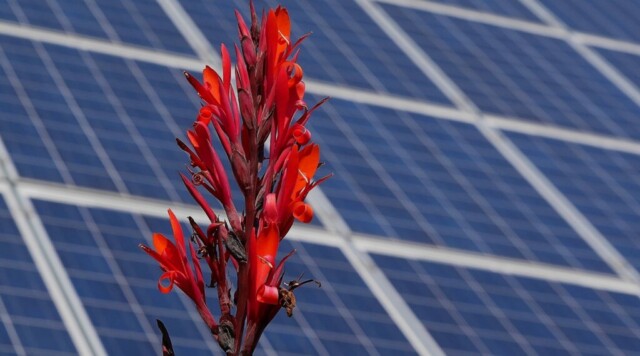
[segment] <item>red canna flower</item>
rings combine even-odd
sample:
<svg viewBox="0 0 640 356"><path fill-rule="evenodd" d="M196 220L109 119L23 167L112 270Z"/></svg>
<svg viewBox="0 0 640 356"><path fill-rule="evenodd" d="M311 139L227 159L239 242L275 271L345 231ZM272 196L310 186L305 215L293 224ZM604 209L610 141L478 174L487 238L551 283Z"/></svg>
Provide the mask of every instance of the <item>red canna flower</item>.
<svg viewBox="0 0 640 356"><path fill-rule="evenodd" d="M287 288L283 287L284 264L293 252L276 262L279 246L296 219L307 224L313 219L313 209L305 200L309 192L330 176L313 180L320 165L320 147L311 141L311 133L306 126L311 115L326 99L309 109L304 101L305 89L303 70L297 62L299 47L306 35L292 44L290 19L286 8L280 7L267 11L260 22L251 1L251 27L247 26L240 13L236 12L240 44L235 46L235 89L231 84L232 60L226 46L221 45L222 74L207 66L203 71L201 81L186 72L186 78L203 101L192 129L187 131L187 143L177 139L179 147L188 154L190 160L189 175L180 175L188 191L209 219L206 227L201 227L193 218L189 218L193 232L188 254L181 228L175 216L169 211L176 244L159 234L153 236L155 250L143 245L143 249L158 261L163 272L158 285L161 292L168 293L175 285L194 301L200 313L223 350L231 355L252 353L264 329L283 306L290 317L296 302L292 290L310 281L292 283ZM206 305L203 275L198 257L205 262L211 273L209 286L217 290L220 312L218 320L214 319ZM239 214L232 198L231 183L222 163L224 156L229 161L232 174L244 198L243 214ZM226 221L221 220L210 206L203 191L220 202L225 212ZM236 273L237 287L233 297L227 276L229 268ZM216 138L224 152L216 152L212 143Z"/></svg>

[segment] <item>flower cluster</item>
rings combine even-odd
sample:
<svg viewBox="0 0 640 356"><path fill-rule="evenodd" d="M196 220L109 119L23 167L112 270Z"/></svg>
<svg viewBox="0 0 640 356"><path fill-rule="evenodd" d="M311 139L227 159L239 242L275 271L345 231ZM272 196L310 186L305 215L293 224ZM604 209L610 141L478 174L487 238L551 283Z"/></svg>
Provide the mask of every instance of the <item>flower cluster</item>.
<svg viewBox="0 0 640 356"><path fill-rule="evenodd" d="M304 283L297 282L284 289L282 285L284 264L289 255L276 262L279 245L290 229L295 219L308 224L313 218L313 208L304 201L310 191L329 176L314 181L314 176L321 164L319 146L311 142L311 135L306 125L311 115L326 99L309 109L304 99L305 93L302 68L297 62L299 45L306 36L292 43L289 14L285 8L281 7L264 12L260 21L251 2L251 27L247 26L240 13L236 11L240 43L234 47L236 61L233 86L231 55L225 45L221 47L222 71L218 73L207 65L200 81L188 73L184 74L203 102L192 128L187 131L187 142L177 139L178 145L190 158L189 173L181 175L182 181L195 201L203 210L209 220L206 227L189 218L192 231L192 243L185 239L178 219L169 211L176 244L158 233L153 236L154 249L141 244L142 249L158 261L163 272L158 283L161 292L168 293L175 285L193 300L201 316L224 351L230 354L252 354L263 330L283 306L290 316L294 305L293 289ZM211 272L209 287L216 288L221 316L216 319L209 310L205 298L205 283L200 261L204 261ZM223 154L229 162L233 176L244 198L243 214L234 205L229 177L222 162ZM219 201L224 211L225 219L215 213L206 199L207 194ZM236 287L234 292L227 275L228 269L236 273ZM216 152L212 140L217 140L224 152Z"/></svg>

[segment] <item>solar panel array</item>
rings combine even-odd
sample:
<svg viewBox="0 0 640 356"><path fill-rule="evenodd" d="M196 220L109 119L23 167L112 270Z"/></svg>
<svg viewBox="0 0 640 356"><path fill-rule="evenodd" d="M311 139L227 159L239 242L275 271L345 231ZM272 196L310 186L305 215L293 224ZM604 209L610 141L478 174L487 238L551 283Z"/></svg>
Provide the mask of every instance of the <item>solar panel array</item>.
<svg viewBox="0 0 640 356"><path fill-rule="evenodd" d="M296 229L282 249L297 249L286 274L292 279L301 273L321 281L323 286L297 289L298 306L291 320L281 313L266 332L257 354L361 354L384 355L408 354L505 355L528 354L632 354L640 351L640 136L640 40L637 36L639 4L620 0L599 4L585 1L376 0L260 1L257 8L283 3L292 15L294 37L312 31L300 57L309 86L310 102L334 96L315 116L309 126L334 177L321 186L323 195L310 198L319 214L313 225ZM136 248L154 232L169 232L165 209L173 206L186 215L197 211L176 177L187 161L173 143L191 123L199 103L180 70L198 71L205 63L216 64L217 58L199 58L203 48L231 45L237 36L233 8L247 15L249 2L242 0L7 0L0 3L0 261L0 354L61 355L84 353L133 355L159 353L160 340L154 319L162 319L171 332L177 355L220 353L188 299L178 293L162 294L157 291L158 266Z"/></svg>

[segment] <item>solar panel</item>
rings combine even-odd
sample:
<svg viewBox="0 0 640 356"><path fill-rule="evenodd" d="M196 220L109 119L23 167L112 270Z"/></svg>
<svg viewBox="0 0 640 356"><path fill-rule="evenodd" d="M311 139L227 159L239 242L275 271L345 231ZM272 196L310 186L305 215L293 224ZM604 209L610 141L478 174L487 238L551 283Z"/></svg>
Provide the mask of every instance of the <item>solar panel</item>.
<svg viewBox="0 0 640 356"><path fill-rule="evenodd" d="M71 279L109 354L153 353L159 342L155 327L155 318L163 320L170 332L177 354L207 354L219 348L210 338L189 301L176 291L163 296L157 289L156 279L161 273L156 263L137 248L138 243L150 237L151 231L171 236L168 220L101 209L90 209L43 201L34 201L36 208ZM297 252L287 265L288 276L292 279L304 271L306 278L320 279L322 286L296 289L298 304L294 319L289 319L281 312L266 333L267 343L261 346L285 353L311 352L315 354L333 354L343 352L367 353L412 352L411 346L340 251L336 248L297 242L285 242L281 250L286 253L295 248ZM209 290L209 304L214 314L217 303L214 290Z"/></svg>
<svg viewBox="0 0 640 356"><path fill-rule="evenodd" d="M640 40L638 33L640 29L637 19L640 14L640 7L637 2L620 0L615 0L604 2L588 2L573 0L565 1L539 0L546 7L558 18L573 30L625 40L634 41Z"/></svg>
<svg viewBox="0 0 640 356"><path fill-rule="evenodd" d="M390 5L382 5L387 12L442 69L483 112L588 131L625 137L638 137L637 106L616 87L564 41L518 31Z"/></svg>
<svg viewBox="0 0 640 356"><path fill-rule="evenodd" d="M483 136L471 125L332 99L311 122L311 128L336 176L324 184L324 191L354 231L484 253L608 272L609 268L534 190Z"/></svg>
<svg viewBox="0 0 640 356"><path fill-rule="evenodd" d="M194 52L155 0L78 0L74 1L58 0L45 1L31 0L8 0L0 3L0 20L16 21L21 24L44 28L71 34L75 34L152 48L162 51L178 52L192 55Z"/></svg>
<svg viewBox="0 0 640 356"><path fill-rule="evenodd" d="M611 145L635 153L640 127L633 85L623 90L568 42L579 40L603 57L625 79L638 86L637 23L638 4L615 0L603 4L572 1L443 0L303 1L284 0L293 20L293 38L313 31L304 44L300 62L311 85L339 95L319 110L309 124L314 140L321 144L325 170L336 175L321 186L329 201L314 200L320 216L312 229L293 230L304 241L283 240L281 252L298 251L288 264L286 281L303 273L322 282L322 288L307 286L296 290L297 307L291 319L279 313L255 352L260 355L337 354L412 354L441 349L447 354L473 355L566 354L632 354L640 349L640 303L633 274L615 275L626 262L640 269L640 235L639 154L613 151ZM170 234L167 219L133 213L132 202L157 206L193 204L176 175L189 162L172 141L191 125L200 102L176 65L162 66L169 58L191 65L199 60L183 34L202 34L216 49L221 41L229 45L238 37L233 11L237 6L247 19L248 1L178 0L116 0L8 0L0 3L0 136L9 156L0 158L0 173L16 167L19 177L8 177L14 195L32 201L36 211L12 210L0 199L0 350L0 354L77 355L69 333L76 339L77 326L64 324L27 249L11 217L28 215L39 239L50 239L73 285L59 288L73 298L76 293L108 354L157 354L161 342L155 318L165 321L178 355L221 352L188 299L178 292L162 295L157 289L158 265L136 248L155 231ZM583 222L566 221L557 201L566 198L627 261L606 254L608 249L586 243ZM443 70L444 81L414 62L420 51L410 52L396 41L403 31ZM527 162L504 154L518 148L563 196L546 192L533 178L520 174ZM570 37L529 10L545 7L573 31L605 37ZM456 108L445 82L450 80L480 109L478 113ZM392 37L372 14L379 9L401 30ZM512 141L514 148L498 150L495 137L481 133L479 119L485 132L494 130ZM331 233L338 219L344 219L352 232ZM438 345L421 339L420 322ZM184 14L166 9L183 7L190 21L176 21ZM330 239L310 243L306 232ZM41 30L57 34L30 41ZM216 293L209 293L208 304L217 309ZM64 321L85 325L80 314ZM470 260L444 261L447 256L467 256ZM275 1L260 0L257 7L278 5ZM396 291L388 290L380 269ZM309 94L309 104L321 98Z"/></svg>
<svg viewBox="0 0 640 356"><path fill-rule="evenodd" d="M24 242L9 210L3 198L0 198L0 265L2 270L0 280L0 354L30 354L73 355L77 353L67 331Z"/></svg>
<svg viewBox="0 0 640 356"><path fill-rule="evenodd" d="M353 0L342 1L330 0L322 2L301 1L291 1L269 2L270 6L281 4L287 7L291 17L296 19L292 25L293 38L312 31L312 36L305 41L304 48L300 56L300 63L305 70L305 75L309 78L319 81L351 86L373 91L419 98L434 102L448 104L448 100L399 49ZM232 15L235 8L243 9L247 20L248 6L246 1L233 1L218 2L203 0L181 0L180 2L216 48L222 41L228 45L237 40L237 26ZM260 1L256 6L263 6Z"/></svg>
<svg viewBox="0 0 640 356"><path fill-rule="evenodd" d="M554 184L627 259L636 268L640 268L640 244L637 237L640 232L640 225L637 220L640 215L640 200L639 189L640 175L637 168L640 163L640 156L554 140L512 133L508 135L540 170L544 172Z"/></svg>
<svg viewBox="0 0 640 356"><path fill-rule="evenodd" d="M610 292L554 282L495 273L434 263L380 256L374 256L375 260L442 348L449 354L572 354L603 354L636 352L640 346L640 300L636 296Z"/></svg>

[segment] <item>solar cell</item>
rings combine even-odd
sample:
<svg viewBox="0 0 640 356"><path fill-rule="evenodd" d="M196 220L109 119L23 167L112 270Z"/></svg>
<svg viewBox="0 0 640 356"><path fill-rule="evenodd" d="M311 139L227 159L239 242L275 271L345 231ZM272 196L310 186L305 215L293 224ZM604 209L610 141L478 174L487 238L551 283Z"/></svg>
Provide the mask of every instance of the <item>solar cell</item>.
<svg viewBox="0 0 640 356"><path fill-rule="evenodd" d="M146 47L150 47L162 51L169 51L192 55L194 52L155 0L76 0L72 1L62 0L41 1L37 0L8 0L0 3L0 19L12 21L16 21L21 24L45 28L66 33L83 35Z"/></svg>
<svg viewBox="0 0 640 356"><path fill-rule="evenodd" d="M323 154L335 176L323 185L323 190L354 231L484 253L606 272L608 268L602 261L550 206L473 126L339 100L331 100L311 122L312 133L323 148Z"/></svg>
<svg viewBox="0 0 640 356"><path fill-rule="evenodd" d="M640 244L637 237L640 232L639 218L640 214L640 175L637 168L640 164L640 157L636 155L538 137L528 136L523 134L509 133L511 139L551 181L617 249L635 268L640 268Z"/></svg>
<svg viewBox="0 0 640 356"><path fill-rule="evenodd" d="M296 38L308 32L312 32L312 36L305 41L300 57L300 63L305 71L307 78L386 93L420 98L439 103L448 104L448 100L420 70L402 53L398 47L353 0L330 0L321 2L313 1L292 1L268 2L273 6L280 4L285 5L294 20L292 24L293 37ZM237 26L232 15L236 7L248 14L248 1L234 1L180 0L182 5L216 48L222 41L228 46L237 41ZM256 2L258 12L263 7L264 1Z"/></svg>
<svg viewBox="0 0 640 356"><path fill-rule="evenodd" d="M138 250L137 244L149 237L152 230L170 235L168 220L99 209L90 209L36 200L34 204L105 346L110 354L131 354L135 352L153 352L158 346L154 319L158 318L164 321L171 334L177 355L184 353L207 354L218 348L210 339L189 302L174 292L164 296L157 290L156 279L161 274L155 262ZM292 278L305 271L305 277L322 280L322 288L308 287L296 289L298 304L292 320L282 313L275 319L266 334L267 344L263 343L262 347L285 353L335 354L344 352L361 353L413 353L411 346L339 250L335 248L286 240L281 249L285 253L294 248L298 251L287 265L287 276ZM210 296L209 304L215 311L216 299Z"/></svg>
<svg viewBox="0 0 640 356"><path fill-rule="evenodd" d="M640 15L640 6L637 2L621 0L612 0L604 2L596 1L588 1L570 0L566 1L540 0L540 2L556 16L573 30L584 32L631 41L640 42L640 37L638 34L640 30L640 25L637 20Z"/></svg>
<svg viewBox="0 0 640 356"><path fill-rule="evenodd" d="M442 69L483 112L498 114L586 131L636 138L640 137L640 126L637 119L637 105L633 102L564 41L503 28L390 5L382 5L387 12Z"/></svg>
<svg viewBox="0 0 640 356"><path fill-rule="evenodd" d="M3 199L0 197L0 265L2 269L0 276L0 339L0 354L55 355L73 355L77 353L67 331L23 240Z"/></svg>
<svg viewBox="0 0 640 356"><path fill-rule="evenodd" d="M548 281L433 263L382 256L372 256L395 287L403 290L403 297L444 351L448 354L526 354L603 354L635 352L640 346L640 299L634 296Z"/></svg>

